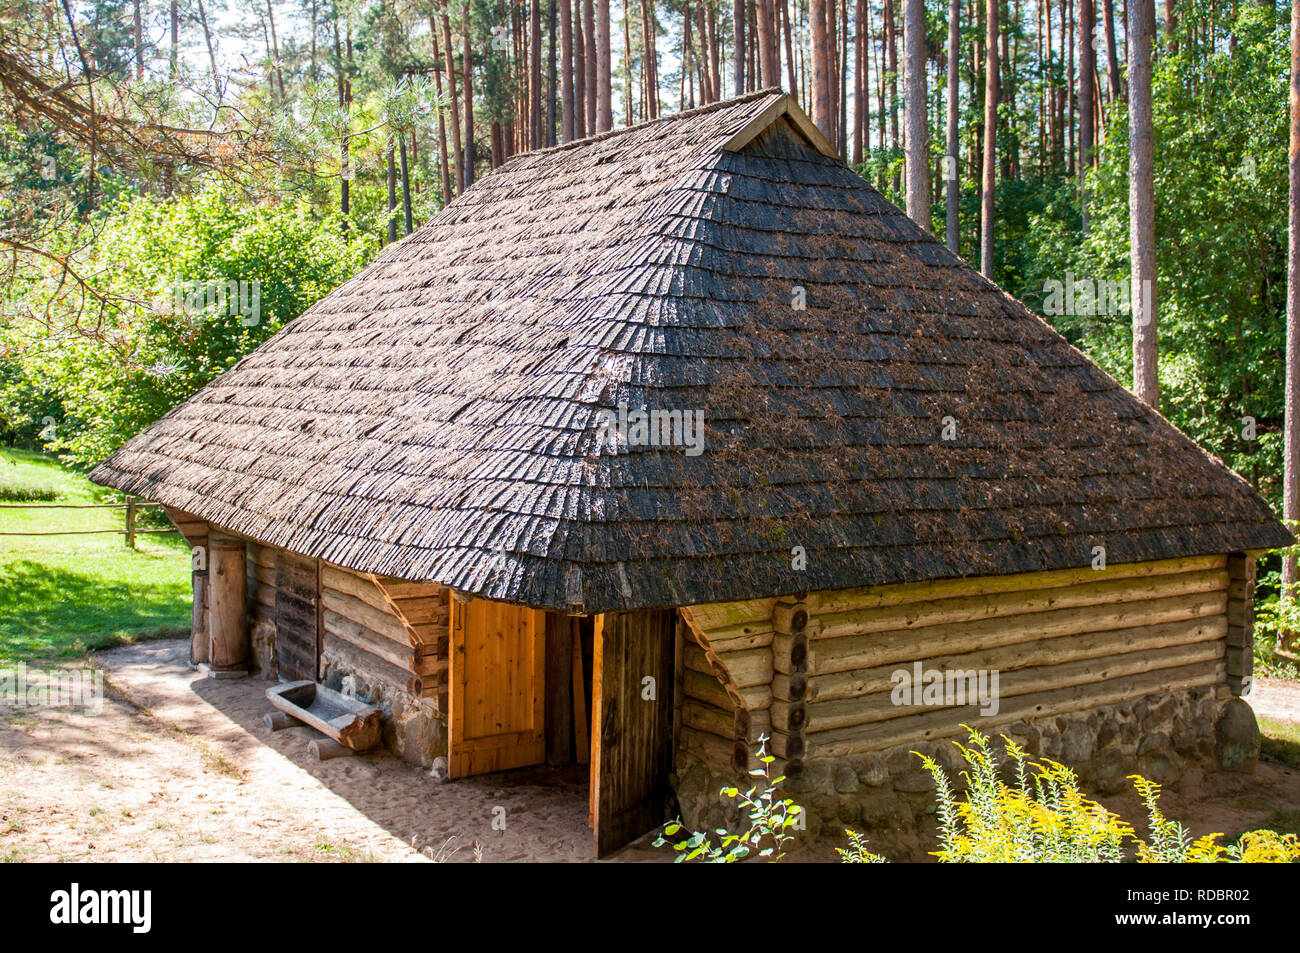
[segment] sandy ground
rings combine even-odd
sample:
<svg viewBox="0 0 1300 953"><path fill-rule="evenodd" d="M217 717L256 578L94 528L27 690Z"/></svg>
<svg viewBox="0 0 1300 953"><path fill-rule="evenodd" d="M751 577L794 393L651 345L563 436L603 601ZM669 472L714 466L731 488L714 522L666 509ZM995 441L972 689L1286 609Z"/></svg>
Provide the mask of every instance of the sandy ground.
<svg viewBox="0 0 1300 953"><path fill-rule="evenodd" d="M442 784L386 753L318 762L306 750L315 733L306 726L273 733L263 725L265 681L210 680L188 670L185 643L165 640L100 654L107 690L102 712L0 706L0 860L193 861L588 861L592 835L586 824L586 783L582 768L564 772L538 767ZM1217 773L1165 793L1161 802L1167 816L1187 823L1194 833L1236 833L1300 814L1300 771L1264 761L1252 775ZM1250 702L1262 716L1300 723L1300 684L1259 678ZM1133 794L1104 799L1104 803L1140 828L1144 810ZM650 848L645 839L614 859L670 861L673 852ZM791 859L834 859L828 848L796 851Z"/></svg>
<svg viewBox="0 0 1300 953"><path fill-rule="evenodd" d="M320 762L308 756L307 742L318 734L305 726L273 733L263 725L265 681L204 679L187 668L185 642L161 641L115 650L98 656L106 674L106 697L101 714L42 708L0 708L0 859L131 861L373 860L378 861L589 861L592 838L586 823L586 776L543 768L492 775L450 783L436 783L423 771L385 753ZM621 859L663 858L661 851L633 847Z"/></svg>

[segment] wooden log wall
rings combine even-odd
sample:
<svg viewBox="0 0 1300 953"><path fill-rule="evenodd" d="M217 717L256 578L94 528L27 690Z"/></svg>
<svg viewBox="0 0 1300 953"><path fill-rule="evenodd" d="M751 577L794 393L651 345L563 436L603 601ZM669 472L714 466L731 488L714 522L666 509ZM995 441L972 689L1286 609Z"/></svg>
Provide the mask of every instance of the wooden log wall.
<svg viewBox="0 0 1300 953"><path fill-rule="evenodd" d="M334 660L341 668L371 677L431 701L438 713L446 713L448 630L448 592L444 587L419 585L393 580L384 580L326 564L321 569L322 657Z"/></svg>
<svg viewBox="0 0 1300 953"><path fill-rule="evenodd" d="M1247 559L1206 556L1118 566L932 582L813 593L801 599L767 600L690 607L682 612L695 645L686 647L684 690L693 708L684 717L683 747L710 751L715 764L760 725L771 735L771 751L782 761L847 755L962 734L963 721L985 730L1022 719L1045 717L1126 701L1150 693L1227 683L1230 624L1240 627L1238 669L1249 655ZM920 660L925 670L998 670L1000 711L993 717L980 717L977 706L950 708L893 705L893 673ZM745 708L750 716L742 734L739 718L729 738L725 714Z"/></svg>
<svg viewBox="0 0 1300 953"><path fill-rule="evenodd" d="M247 545L247 557L250 637L258 663L262 666L273 665L276 628L277 570L277 549L250 541Z"/></svg>
<svg viewBox="0 0 1300 953"><path fill-rule="evenodd" d="M209 525L206 521L173 507L164 507L165 512L178 531L192 548L206 549L208 541Z"/></svg>
<svg viewBox="0 0 1300 953"><path fill-rule="evenodd" d="M1228 557L1227 566L1229 581L1227 611L1226 661L1228 686L1234 695L1249 694L1253 673L1253 594L1255 579L1255 558L1251 555L1236 552Z"/></svg>
<svg viewBox="0 0 1300 953"><path fill-rule="evenodd" d="M743 602L695 606L680 611L683 624L681 694L677 745L714 764L730 764L741 771L755 766L760 736L771 734L773 610L775 599L762 599Z"/></svg>
<svg viewBox="0 0 1300 953"><path fill-rule="evenodd" d="M323 563L320 567L320 631L322 660L345 672L358 674L428 700L438 713L446 713L447 665L449 646L448 591L443 587L375 577ZM277 614L277 583L281 563L292 557L279 548L248 541L249 618L253 644L274 638Z"/></svg>

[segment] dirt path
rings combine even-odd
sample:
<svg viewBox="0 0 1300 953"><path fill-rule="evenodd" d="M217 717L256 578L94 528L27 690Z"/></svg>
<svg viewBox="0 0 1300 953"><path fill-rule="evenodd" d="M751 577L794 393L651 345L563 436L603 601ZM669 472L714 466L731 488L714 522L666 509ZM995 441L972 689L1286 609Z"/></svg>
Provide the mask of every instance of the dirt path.
<svg viewBox="0 0 1300 953"><path fill-rule="evenodd" d="M305 727L272 733L262 725L264 681L202 679L185 664L186 642L149 642L101 654L109 695L100 714L41 708L0 708L0 858L19 860L222 860L475 860L476 848L484 861L581 861L590 859L591 834L586 825L585 779L540 768L439 785L421 770L384 753L322 762L308 759L306 744L314 734ZM660 855L658 851L633 851L627 860Z"/></svg>
<svg viewBox="0 0 1300 953"><path fill-rule="evenodd" d="M1248 699L1257 716L1269 718L1276 721L1283 721L1300 724L1300 682L1282 679L1261 677L1255 679L1252 692Z"/></svg>

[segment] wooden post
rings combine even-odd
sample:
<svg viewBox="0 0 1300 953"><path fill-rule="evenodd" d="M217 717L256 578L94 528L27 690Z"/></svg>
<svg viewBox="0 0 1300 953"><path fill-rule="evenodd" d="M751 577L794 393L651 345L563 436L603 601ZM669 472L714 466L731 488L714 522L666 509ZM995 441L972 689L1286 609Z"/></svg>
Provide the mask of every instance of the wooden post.
<svg viewBox="0 0 1300 953"><path fill-rule="evenodd" d="M136 549L137 498L129 495L126 498L125 525L125 539L127 547L132 549Z"/></svg>
<svg viewBox="0 0 1300 953"><path fill-rule="evenodd" d="M191 665L210 664L210 638L208 622L209 615L208 572L195 570L192 574L193 594L191 652Z"/></svg>
<svg viewBox="0 0 1300 953"><path fill-rule="evenodd" d="M581 631L579 626L574 633L572 641L572 690L575 746L575 754L578 765L586 765L590 761L590 742L588 730L585 675Z"/></svg>
<svg viewBox="0 0 1300 953"><path fill-rule="evenodd" d="M209 540L209 606L208 619L211 642L209 665L214 672L235 673L247 673L250 645L247 611L246 547L242 540L213 534Z"/></svg>
<svg viewBox="0 0 1300 953"><path fill-rule="evenodd" d="M547 612L546 617L546 705L545 722L547 763L553 765L568 765L573 759L572 737L573 711L572 644L577 620L555 612Z"/></svg>

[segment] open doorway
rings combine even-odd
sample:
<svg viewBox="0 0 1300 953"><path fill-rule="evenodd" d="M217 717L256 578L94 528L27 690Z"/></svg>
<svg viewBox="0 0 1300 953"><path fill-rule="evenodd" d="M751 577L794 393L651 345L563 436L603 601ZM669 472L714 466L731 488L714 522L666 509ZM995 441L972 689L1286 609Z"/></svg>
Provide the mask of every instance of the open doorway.
<svg viewBox="0 0 1300 953"><path fill-rule="evenodd" d="M580 617L483 600L452 601L449 689L449 770L452 778L545 764L558 768L586 766L588 781L588 815L597 856L606 856L664 822L673 757L672 742L676 615L674 610L653 610Z"/></svg>

